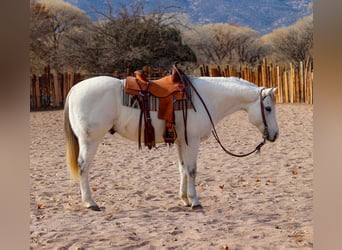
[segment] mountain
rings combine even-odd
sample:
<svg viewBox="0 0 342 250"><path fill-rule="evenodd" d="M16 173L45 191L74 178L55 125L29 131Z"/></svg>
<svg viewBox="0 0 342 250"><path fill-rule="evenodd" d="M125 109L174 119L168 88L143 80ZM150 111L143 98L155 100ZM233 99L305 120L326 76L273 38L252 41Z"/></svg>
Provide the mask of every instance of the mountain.
<svg viewBox="0 0 342 250"><path fill-rule="evenodd" d="M178 8L169 8L181 12L187 13L193 23L205 24L210 23L231 23L236 25L248 27L258 31L262 34L266 34L279 27L291 25L301 18L312 13L312 9L307 6L312 3L312 0L224 0L141 0L144 4L147 13L155 9L157 5L164 6L173 6ZM65 0L85 11L91 18L95 19L96 15L94 9L108 13L107 0ZM111 0L112 6L120 6L120 3L131 2L122 0Z"/></svg>

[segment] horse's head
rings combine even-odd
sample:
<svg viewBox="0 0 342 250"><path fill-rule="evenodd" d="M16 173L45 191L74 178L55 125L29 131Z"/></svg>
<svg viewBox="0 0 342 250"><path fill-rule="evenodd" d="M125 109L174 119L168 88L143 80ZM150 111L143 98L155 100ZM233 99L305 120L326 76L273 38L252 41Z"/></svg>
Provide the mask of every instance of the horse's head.
<svg viewBox="0 0 342 250"><path fill-rule="evenodd" d="M278 128L276 117L275 102L274 93L278 88L259 88L259 95L256 101L252 103L248 109L248 113L249 121L256 126L265 137L269 141L274 142L277 138L279 133Z"/></svg>

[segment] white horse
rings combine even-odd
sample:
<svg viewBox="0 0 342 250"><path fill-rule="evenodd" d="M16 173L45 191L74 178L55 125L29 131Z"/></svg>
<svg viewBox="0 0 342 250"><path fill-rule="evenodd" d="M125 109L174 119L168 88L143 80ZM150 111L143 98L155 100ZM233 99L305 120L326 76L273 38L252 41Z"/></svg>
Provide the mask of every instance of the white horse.
<svg viewBox="0 0 342 250"><path fill-rule="evenodd" d="M123 105L122 93L125 80L104 76L100 76L84 80L71 88L66 100L64 112L64 121L67 151L67 164L72 176L80 181L81 196L83 205L93 210L100 210L92 198L88 180L88 174L90 166L99 144L108 131L117 133L123 137L134 141L138 141L138 127L140 111ZM236 78L212 77L195 77L191 80L207 107L215 124L231 113L240 110L245 110L248 114L249 121L257 127L265 136L268 141L274 142L278 135L278 127L276 119L274 96L275 88L262 88L244 80ZM175 126L178 136L175 142L178 153L178 161L180 176L180 186L179 195L185 206L201 207L195 188L195 183L197 164L197 158L200 142L208 138L212 129L212 125L203 104L197 95L193 92L193 103L196 110L188 109L187 126L188 146L184 137L184 125L182 111L175 111ZM154 127L156 143L163 143L163 137L164 121L157 119L157 112L151 112L152 123Z"/></svg>

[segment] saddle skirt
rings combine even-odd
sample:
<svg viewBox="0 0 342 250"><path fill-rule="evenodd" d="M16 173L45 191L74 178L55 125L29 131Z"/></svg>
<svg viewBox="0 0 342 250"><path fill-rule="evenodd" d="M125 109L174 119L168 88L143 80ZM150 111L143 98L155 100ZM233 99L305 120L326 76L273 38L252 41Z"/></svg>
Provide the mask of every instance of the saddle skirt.
<svg viewBox="0 0 342 250"><path fill-rule="evenodd" d="M123 85L122 98L122 103L124 106L136 109L140 109L137 99L134 97L139 94L140 89L136 82L136 78L132 76L128 76L125 80ZM168 96L170 92L177 90L177 86L171 88L166 85L164 88L163 80L160 85L160 79L158 80L153 80L151 84L155 83L159 84L158 86L152 86L152 89L157 89L157 91L153 91L149 97L150 111L159 111L159 103L162 96ZM174 103L173 107L174 111L182 110L182 105L181 101L183 100L180 95L176 93L173 97L173 103ZM186 101L187 102L186 106L189 110L194 108L191 97L191 90L190 88L185 91L187 92ZM172 81L171 75L165 77L165 82ZM143 88L146 89L146 84L143 83ZM156 92L158 94L152 94ZM138 78L136 73L136 77ZM150 88L151 90L151 85Z"/></svg>
<svg viewBox="0 0 342 250"><path fill-rule="evenodd" d="M173 82L172 76L166 76L158 80L150 81L144 79L140 73L136 73L136 77L130 76L126 78L125 92L134 96L142 95L142 92L147 91L151 95L155 97L159 98L158 117L159 119L164 120L171 122L173 121L174 101L187 100L187 95L184 84Z"/></svg>
<svg viewBox="0 0 342 250"><path fill-rule="evenodd" d="M136 108L140 107L141 111L139 126L139 148L140 146L140 134L142 117L144 117L145 127L152 131L145 131L145 135L152 134L151 139L145 138L145 144L150 149L155 146L154 139L154 130L150 120L150 111L158 111L158 119L165 120L164 141L170 145L174 142L177 137L177 134L174 127L175 121L174 110L183 110L183 117L184 115L184 110L187 114L187 109L193 107L189 90L181 79L179 73L176 73L175 68L173 68L172 74L156 80L148 80L143 74L138 71L135 72L135 77L131 76L127 76L124 86L123 97L124 105ZM185 127L186 125L186 116L185 118Z"/></svg>
<svg viewBox="0 0 342 250"><path fill-rule="evenodd" d="M135 95L129 94L125 91L126 81L127 80L125 80L122 87L122 104L127 107L128 107L135 109L140 109L137 98L135 98ZM149 107L150 111L158 112L159 108L159 99L161 98L151 95L149 95ZM174 111L178 111L182 110L182 105L181 100L174 99ZM187 101L187 105L186 105L188 109L193 109L194 107L191 99L187 97L186 103ZM191 96L188 93L188 97Z"/></svg>

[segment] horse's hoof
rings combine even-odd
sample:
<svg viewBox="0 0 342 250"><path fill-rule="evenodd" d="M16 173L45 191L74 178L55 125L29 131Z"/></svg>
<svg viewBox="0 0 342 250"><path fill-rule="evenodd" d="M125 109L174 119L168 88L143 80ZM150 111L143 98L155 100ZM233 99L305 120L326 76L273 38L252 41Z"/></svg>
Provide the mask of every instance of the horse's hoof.
<svg viewBox="0 0 342 250"><path fill-rule="evenodd" d="M93 205L87 208L94 211L101 211L99 207L97 205Z"/></svg>
<svg viewBox="0 0 342 250"><path fill-rule="evenodd" d="M191 206L192 210L202 210L203 208L201 204L197 204L199 205L193 205Z"/></svg>

